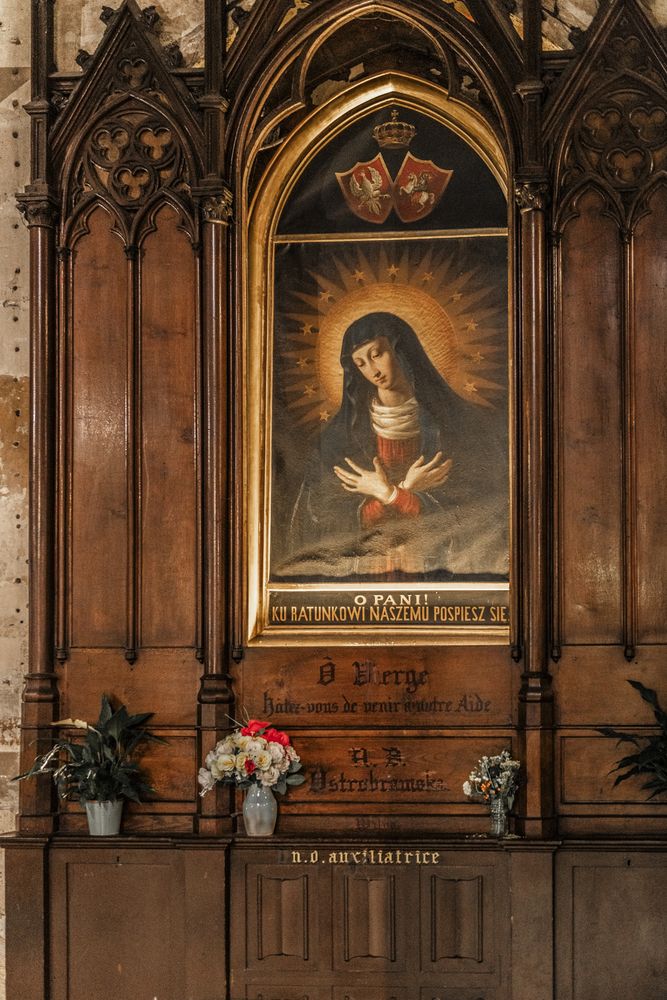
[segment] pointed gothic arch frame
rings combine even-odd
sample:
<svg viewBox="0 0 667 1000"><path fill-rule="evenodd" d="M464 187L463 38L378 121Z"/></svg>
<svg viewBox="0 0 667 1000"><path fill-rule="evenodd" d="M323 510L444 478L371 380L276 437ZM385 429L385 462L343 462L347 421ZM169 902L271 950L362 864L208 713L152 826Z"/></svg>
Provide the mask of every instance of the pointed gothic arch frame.
<svg viewBox="0 0 667 1000"><path fill-rule="evenodd" d="M242 644L267 641L262 633L266 623L265 595L268 578L268 514L267 471L271 468L269 424L270 394L273 267L270 249L280 215L299 178L318 152L335 136L357 118L392 105L424 113L459 135L487 165L507 197L511 170L508 156L495 133L483 116L439 86L407 74L392 72L377 74L351 86L310 113L283 142L266 167L254 191L250 192L250 177L260 142L255 143L242 171L238 190L236 295L240 351L237 385L242 387L237 406L237 425L241 430L243 469L236 491L237 514L244 526L244 549L234 561L246 567L242 578L237 577L233 603L236 609L236 639ZM495 641L508 642L508 629L487 627L472 634L453 631L447 642ZM509 260L509 318L513 315L512 267L512 211L508 204ZM514 424L513 375L510 351L510 430ZM365 641L386 643L389 634L363 636ZM443 642L442 634L428 636L425 632L417 641ZM510 488L510 537L514 536L512 492ZM514 462L515 445L510 441L510 469ZM317 641L315 637L295 637L307 643ZM415 634L402 640L415 642ZM510 343L515 339L510 329Z"/></svg>

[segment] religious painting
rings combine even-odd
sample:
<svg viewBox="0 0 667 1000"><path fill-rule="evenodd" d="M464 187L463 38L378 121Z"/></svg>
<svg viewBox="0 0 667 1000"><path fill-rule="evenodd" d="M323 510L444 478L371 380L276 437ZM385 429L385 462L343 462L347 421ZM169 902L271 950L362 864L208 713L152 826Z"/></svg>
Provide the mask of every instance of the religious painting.
<svg viewBox="0 0 667 1000"><path fill-rule="evenodd" d="M507 206L499 181L483 158L455 131L419 112L395 107L365 116L326 145L304 171L286 203L273 238L273 288L268 572L265 628L271 630L423 629L439 631L509 626L508 279Z"/></svg>

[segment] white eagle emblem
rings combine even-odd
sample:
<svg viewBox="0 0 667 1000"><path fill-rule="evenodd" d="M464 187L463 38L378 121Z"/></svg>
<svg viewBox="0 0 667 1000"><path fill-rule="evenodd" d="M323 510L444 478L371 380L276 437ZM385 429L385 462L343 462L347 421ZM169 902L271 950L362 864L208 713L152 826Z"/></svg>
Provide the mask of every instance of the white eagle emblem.
<svg viewBox="0 0 667 1000"><path fill-rule="evenodd" d="M352 197L358 201L360 207L375 215L380 215L382 211L382 200L390 198L390 194L382 193L383 177L375 167L370 166L357 172L358 180L353 173L350 178L349 186Z"/></svg>

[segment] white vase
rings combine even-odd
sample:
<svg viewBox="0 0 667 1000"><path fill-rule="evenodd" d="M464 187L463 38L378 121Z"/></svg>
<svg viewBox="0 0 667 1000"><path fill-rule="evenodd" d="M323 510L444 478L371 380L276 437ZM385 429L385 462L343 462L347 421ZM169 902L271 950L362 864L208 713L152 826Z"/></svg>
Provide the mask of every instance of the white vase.
<svg viewBox="0 0 667 1000"><path fill-rule="evenodd" d="M246 833L250 836L269 836L273 834L277 817L277 802L271 789L257 784L252 784L246 793L243 805L243 814Z"/></svg>
<svg viewBox="0 0 667 1000"><path fill-rule="evenodd" d="M85 804L90 836L108 836L119 835L123 805L123 798L112 801L86 801Z"/></svg>

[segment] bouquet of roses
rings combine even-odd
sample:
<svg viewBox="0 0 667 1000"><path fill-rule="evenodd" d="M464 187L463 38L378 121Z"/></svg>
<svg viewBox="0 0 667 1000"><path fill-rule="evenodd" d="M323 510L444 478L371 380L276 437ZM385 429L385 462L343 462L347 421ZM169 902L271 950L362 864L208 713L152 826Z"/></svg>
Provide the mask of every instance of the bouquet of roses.
<svg viewBox="0 0 667 1000"><path fill-rule="evenodd" d="M206 758L206 767L200 768L198 779L202 796L212 789L217 782L231 784L240 789L246 789L255 784L270 788L281 794L285 794L288 785L301 785L305 780L304 776L297 773L301 768L300 759L291 744L288 734L272 727L270 723L257 720L249 720L248 724L238 728L218 743Z"/></svg>
<svg viewBox="0 0 667 1000"><path fill-rule="evenodd" d="M512 759L508 750L503 750L500 755L490 756L483 756L478 762L477 767L472 770L467 781L463 785L463 790L466 795L474 799L480 799L487 803L501 798L505 800L508 810L512 807L518 784L518 773L521 763Z"/></svg>

